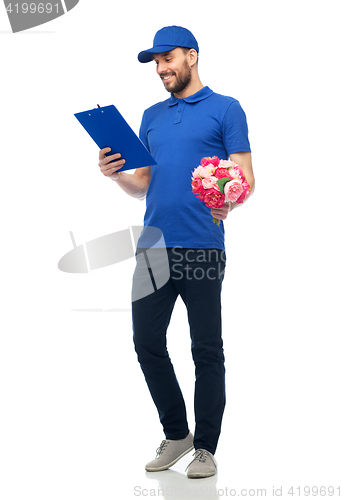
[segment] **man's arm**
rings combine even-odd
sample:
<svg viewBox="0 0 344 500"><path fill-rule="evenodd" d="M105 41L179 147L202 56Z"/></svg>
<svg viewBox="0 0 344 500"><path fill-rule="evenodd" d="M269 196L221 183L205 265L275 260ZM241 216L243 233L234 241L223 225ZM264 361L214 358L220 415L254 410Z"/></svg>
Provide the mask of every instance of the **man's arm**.
<svg viewBox="0 0 344 500"><path fill-rule="evenodd" d="M135 170L134 174L129 174L125 172L117 172L125 163L125 159L120 159L121 155L119 153L109 156L104 155L112 149L108 148L105 148L99 151L99 162L98 164L102 173L106 176L117 182L117 183L126 193L135 198L142 200L145 198L149 186L151 175L151 166L143 167Z"/></svg>
<svg viewBox="0 0 344 500"><path fill-rule="evenodd" d="M134 174L128 174L125 172L121 172L117 173L118 178L114 179L117 183L126 193L135 198L142 200L146 197L150 181L151 175L151 167L150 166L146 167L142 167L135 170Z"/></svg>
<svg viewBox="0 0 344 500"><path fill-rule="evenodd" d="M238 152L230 155L230 160L237 164L242 170L251 188L251 191L249 197L252 196L255 186L255 180L253 172L252 163L252 156L250 152ZM229 212L242 204L235 203L225 203L222 208L214 209L216 208L211 209L211 215L216 218L220 220L225 220Z"/></svg>
<svg viewBox="0 0 344 500"><path fill-rule="evenodd" d="M252 156L250 152L239 152L230 155L230 160L237 164L242 170L247 180L247 181L251 188L251 194L253 193L255 185L255 179L252 166Z"/></svg>

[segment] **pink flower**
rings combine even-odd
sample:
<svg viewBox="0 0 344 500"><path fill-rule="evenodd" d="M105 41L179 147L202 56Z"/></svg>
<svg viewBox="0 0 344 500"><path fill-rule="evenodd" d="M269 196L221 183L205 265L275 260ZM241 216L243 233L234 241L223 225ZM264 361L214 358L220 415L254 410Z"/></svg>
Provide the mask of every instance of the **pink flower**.
<svg viewBox="0 0 344 500"><path fill-rule="evenodd" d="M220 208L224 205L225 199L225 195L223 194L218 190L212 188L205 191L204 200L204 202L208 208Z"/></svg>
<svg viewBox="0 0 344 500"><path fill-rule="evenodd" d="M204 178L212 176L214 173L214 166L211 164L209 164L206 166L201 167L198 173L202 178Z"/></svg>
<svg viewBox="0 0 344 500"><path fill-rule="evenodd" d="M192 182L191 184L192 186L192 192L196 194L201 192L203 186L202 185L202 181L200 177L196 177Z"/></svg>
<svg viewBox="0 0 344 500"><path fill-rule="evenodd" d="M199 198L202 202L204 199L205 190L202 183L202 179L200 177L196 177L191 184L193 193L197 196L195 197Z"/></svg>
<svg viewBox="0 0 344 500"><path fill-rule="evenodd" d="M200 171L201 171L203 167L201 166L197 166L199 167L195 168L194 173L193 171L192 177L195 178L199 176L200 175Z"/></svg>
<svg viewBox="0 0 344 500"><path fill-rule="evenodd" d="M243 187L240 181L236 179L226 183L224 187L224 191L226 202L230 201L231 202L235 202L241 195L243 191Z"/></svg>
<svg viewBox="0 0 344 500"><path fill-rule="evenodd" d="M215 177L218 179L225 177L228 177L229 179L229 170L225 168L218 167L215 171Z"/></svg>
<svg viewBox="0 0 344 500"><path fill-rule="evenodd" d="M243 180L241 175L242 173L241 169L237 166L236 167L230 168L229 171L229 175L231 178L232 179L236 179Z"/></svg>
<svg viewBox="0 0 344 500"><path fill-rule="evenodd" d="M204 198L206 191L203 187L202 185L202 189L200 193L196 194L196 196L199 200L204 201Z"/></svg>
<svg viewBox="0 0 344 500"><path fill-rule="evenodd" d="M220 168L227 168L227 169L235 166L236 164L233 162L229 160L220 160L219 165Z"/></svg>
<svg viewBox="0 0 344 500"><path fill-rule="evenodd" d="M213 176L209 177L207 177L202 180L203 187L206 189L210 189L213 188L219 190L219 188L217 182L217 178Z"/></svg>
<svg viewBox="0 0 344 500"><path fill-rule="evenodd" d="M203 167L208 165L211 164L215 167L217 167L218 166L220 161L218 157L214 156L215 157L206 157L202 158L201 162L201 166L203 166Z"/></svg>
<svg viewBox="0 0 344 500"><path fill-rule="evenodd" d="M236 203L243 203L243 201L247 198L250 193L250 189L251 189L246 180L242 185L243 187L243 191L242 193L236 201L238 202Z"/></svg>

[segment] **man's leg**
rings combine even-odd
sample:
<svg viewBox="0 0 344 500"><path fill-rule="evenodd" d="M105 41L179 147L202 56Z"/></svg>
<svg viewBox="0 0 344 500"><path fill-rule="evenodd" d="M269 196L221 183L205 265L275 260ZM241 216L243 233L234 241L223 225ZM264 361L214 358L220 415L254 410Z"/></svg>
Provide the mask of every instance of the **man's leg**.
<svg viewBox="0 0 344 500"><path fill-rule="evenodd" d="M183 278L180 277L181 273L172 275L174 283L187 307L190 329L192 354L195 365L195 414L196 426L194 440L195 449L204 449L214 454L217 446L225 404L225 373L223 347L221 331L221 287L223 279L225 266L225 254L220 250L204 250L204 254L198 249L193 253L184 248L184 269Z"/></svg>
<svg viewBox="0 0 344 500"><path fill-rule="evenodd" d="M162 424L166 438L172 440L178 440L183 439L187 436L189 431L187 421L185 403L166 347L166 335L167 329L178 293L171 279L158 290L132 303L132 312L135 349L151 395L157 408L160 420ZM136 273L140 271L136 269Z"/></svg>

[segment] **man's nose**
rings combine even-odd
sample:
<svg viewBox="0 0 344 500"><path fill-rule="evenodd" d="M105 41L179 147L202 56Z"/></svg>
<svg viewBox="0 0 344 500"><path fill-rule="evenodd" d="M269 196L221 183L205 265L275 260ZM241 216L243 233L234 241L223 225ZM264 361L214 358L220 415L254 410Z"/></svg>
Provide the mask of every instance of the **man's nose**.
<svg viewBox="0 0 344 500"><path fill-rule="evenodd" d="M165 63L159 63L157 66L157 73L160 75L165 72L166 72L167 67Z"/></svg>

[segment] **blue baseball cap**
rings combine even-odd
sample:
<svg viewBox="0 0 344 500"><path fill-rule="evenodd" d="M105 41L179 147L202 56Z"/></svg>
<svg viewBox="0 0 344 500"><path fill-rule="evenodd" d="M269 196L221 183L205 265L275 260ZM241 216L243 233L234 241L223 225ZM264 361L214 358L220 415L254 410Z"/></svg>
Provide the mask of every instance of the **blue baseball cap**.
<svg viewBox="0 0 344 500"><path fill-rule="evenodd" d="M190 49L194 49L199 52L198 44L193 34L185 28L177 26L168 26L170 27L165 27L158 31L155 36L153 42L153 47L143 51L138 54L138 59L142 64L153 60L153 53L161 53L170 51L178 47L185 47Z"/></svg>

